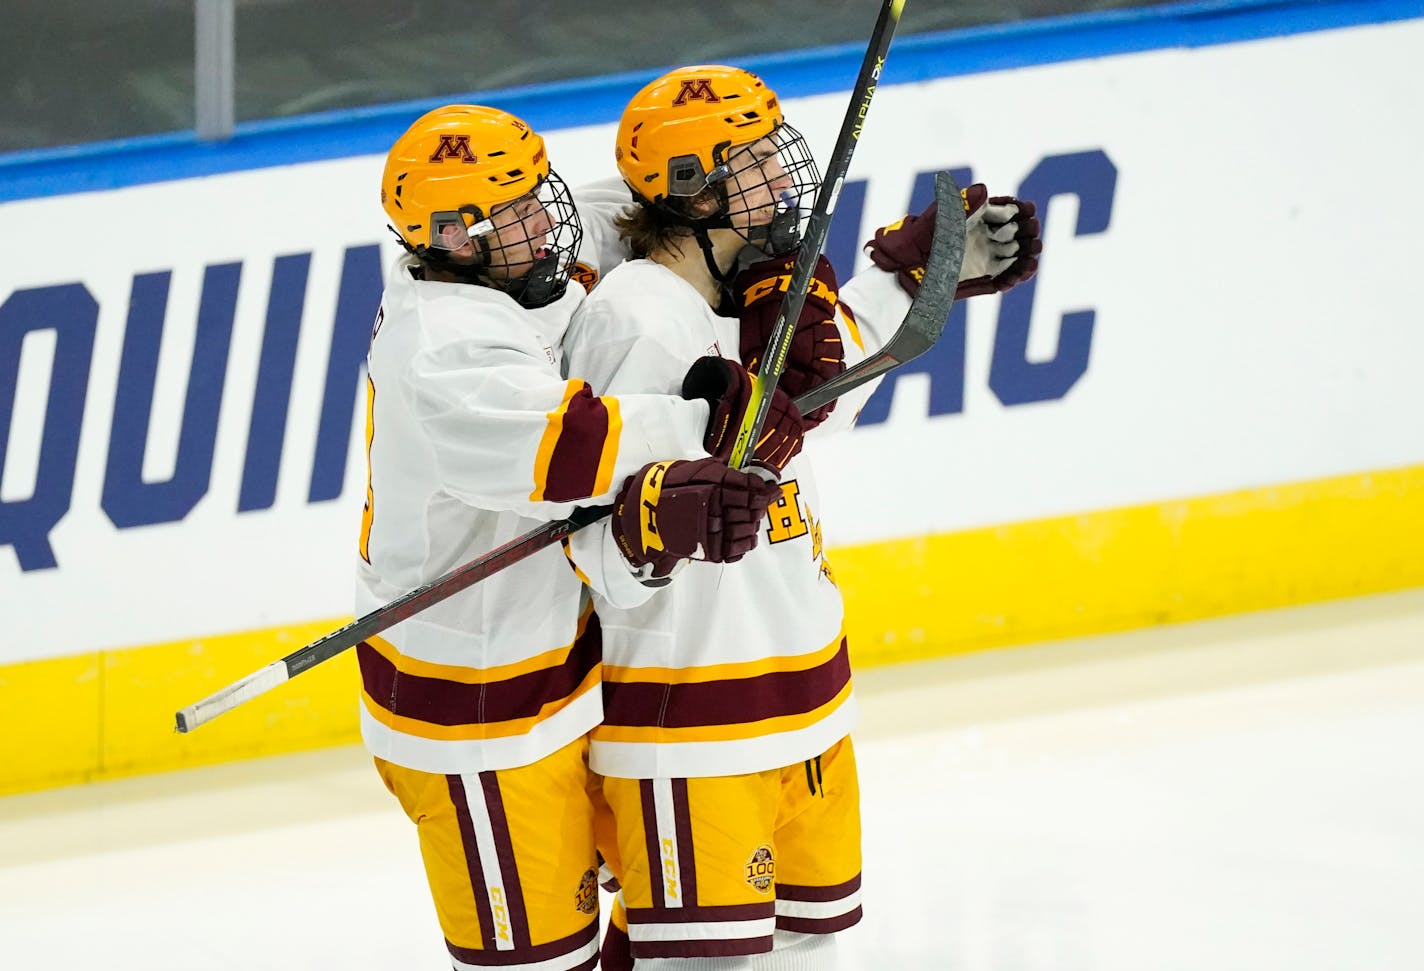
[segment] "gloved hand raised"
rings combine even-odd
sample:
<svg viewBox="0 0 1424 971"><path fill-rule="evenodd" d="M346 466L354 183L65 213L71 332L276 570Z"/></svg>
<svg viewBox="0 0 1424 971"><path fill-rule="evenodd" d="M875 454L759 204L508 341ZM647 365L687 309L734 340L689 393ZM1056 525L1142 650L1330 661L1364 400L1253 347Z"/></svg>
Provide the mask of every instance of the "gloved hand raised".
<svg viewBox="0 0 1424 971"><path fill-rule="evenodd" d="M966 237L965 254L955 295L956 299L1005 291L1035 275L1041 250L1041 227L1034 204L1008 196L989 197L983 183L976 183L961 191L966 213ZM881 269L896 273L903 288L914 297L918 292L932 240L937 201L920 214L879 229L866 245L873 262Z"/></svg>
<svg viewBox="0 0 1424 971"><path fill-rule="evenodd" d="M651 463L627 479L616 499L611 532L626 560L636 569L651 565L654 578L667 577L679 560L693 558L718 563L735 562L756 546L761 520L773 499L781 493L778 485L755 474L731 469L716 459Z"/></svg>
<svg viewBox="0 0 1424 971"><path fill-rule="evenodd" d="M751 376L741 365L721 357L709 356L698 359L685 375L681 395L688 400L702 399L709 402L711 413L703 444L708 453L723 462L729 461L743 419L750 405L753 386ZM787 393L778 385L773 395L770 408L755 445L751 460L779 474L792 457L801 451L805 427L802 417Z"/></svg>
<svg viewBox="0 0 1424 971"><path fill-rule="evenodd" d="M818 257L811 284L796 325L783 372L778 383L793 399L845 371L843 342L835 320L838 302L838 285L833 267L823 255ZM742 302L739 356L749 372L758 374L761 361L789 285L797 253L750 264L736 277L734 292ZM807 428L815 427L827 417L835 405L834 401L802 417Z"/></svg>

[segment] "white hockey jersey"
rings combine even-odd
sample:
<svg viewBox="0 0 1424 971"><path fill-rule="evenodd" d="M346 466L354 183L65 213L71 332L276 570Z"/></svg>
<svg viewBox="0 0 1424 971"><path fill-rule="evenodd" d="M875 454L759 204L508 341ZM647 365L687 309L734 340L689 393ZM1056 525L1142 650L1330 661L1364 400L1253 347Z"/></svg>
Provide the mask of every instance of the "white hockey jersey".
<svg viewBox="0 0 1424 971"><path fill-rule="evenodd" d="M684 777L739 774L788 765L819 755L851 730L855 715L841 597L823 547L815 479L808 459L799 455L783 470L781 499L772 506L757 547L737 564L687 563L668 587L644 603L624 606L595 597L603 638L604 720L591 734L591 765L598 773L627 778ZM718 316L691 286L666 268L647 260L633 260L611 271L576 314L564 340L565 365L603 393L677 393L690 363L703 354L737 357L739 321ZM842 300L856 309L855 324L842 313L840 321L850 366L883 343L907 311L910 301L890 275L871 269L842 287ZM873 383L846 397L816 434L849 424L874 387Z"/></svg>
<svg viewBox="0 0 1424 971"><path fill-rule="evenodd" d="M366 440L370 473L360 539L355 610L362 615L579 505L610 501L626 477L653 460L701 457L707 405L664 395L596 396L584 381L560 376L560 339L584 292L576 285L550 306L531 311L490 287L416 280L411 258L400 258L392 268L370 346ZM601 717L599 641L589 599L564 550L554 545L359 644L362 735L371 753L403 766L434 773L468 773L530 764L589 730ZM593 526L572 538L573 555L591 586L614 602L634 602L650 595L634 578L604 528Z"/></svg>

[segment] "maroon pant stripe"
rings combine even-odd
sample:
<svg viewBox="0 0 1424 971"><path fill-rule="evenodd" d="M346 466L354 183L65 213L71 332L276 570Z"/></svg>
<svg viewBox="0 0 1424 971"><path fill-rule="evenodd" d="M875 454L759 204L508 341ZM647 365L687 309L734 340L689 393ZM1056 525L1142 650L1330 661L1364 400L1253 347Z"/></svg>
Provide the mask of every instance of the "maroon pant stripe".
<svg viewBox="0 0 1424 971"><path fill-rule="evenodd" d="M658 906L647 908L627 908L628 921L630 925L741 921L766 919L774 916L774 902L768 901L764 903L670 908Z"/></svg>
<svg viewBox="0 0 1424 971"><path fill-rule="evenodd" d="M521 949L501 951L463 948L447 943L449 953L460 962L481 967L502 967L535 963L558 958L581 949L596 937L598 929L597 921L591 921L587 927L565 938L552 942ZM587 962L579 964L574 970L596 967L597 956L593 955Z"/></svg>
<svg viewBox="0 0 1424 971"><path fill-rule="evenodd" d="M469 811L463 780L459 775L447 775L447 781L450 795L455 808L479 924L479 935L484 947L491 950L495 949L495 930L472 820Z"/></svg>
<svg viewBox="0 0 1424 971"><path fill-rule="evenodd" d="M531 946L531 935L513 846L496 774L490 770L479 774L479 779L483 789L503 884L505 903L509 911L512 938L516 950L527 949Z"/></svg>
<svg viewBox="0 0 1424 971"><path fill-rule="evenodd" d="M676 838L678 845L678 863L684 906L695 907L698 903L695 859L688 787L688 780L683 777L671 780L672 800Z"/></svg>
<svg viewBox="0 0 1424 971"><path fill-rule="evenodd" d="M852 911L836 917L828 918L802 918L777 915L775 926L779 929L798 933L813 934L829 934L844 930L858 923L862 917L862 907L856 906Z"/></svg>
<svg viewBox="0 0 1424 971"><path fill-rule="evenodd" d="M663 941L632 941L630 949L634 958L641 959L665 957L684 958L727 957L771 952L773 948L773 936L768 934L763 937L729 940Z"/></svg>
<svg viewBox="0 0 1424 971"><path fill-rule="evenodd" d="M631 944L627 932L610 922L604 935L601 951L601 966L604 971L633 971L634 966L631 951Z"/></svg>
<svg viewBox="0 0 1424 971"><path fill-rule="evenodd" d="M807 886L776 883L776 897L780 899L810 902L828 902L843 899L861 888L861 875L857 874L854 878L841 884L826 886Z"/></svg>
<svg viewBox="0 0 1424 971"><path fill-rule="evenodd" d="M641 806L648 860L650 885L654 906L661 907L664 903L664 886L662 877L661 852L657 829L656 807L652 780L640 780Z"/></svg>

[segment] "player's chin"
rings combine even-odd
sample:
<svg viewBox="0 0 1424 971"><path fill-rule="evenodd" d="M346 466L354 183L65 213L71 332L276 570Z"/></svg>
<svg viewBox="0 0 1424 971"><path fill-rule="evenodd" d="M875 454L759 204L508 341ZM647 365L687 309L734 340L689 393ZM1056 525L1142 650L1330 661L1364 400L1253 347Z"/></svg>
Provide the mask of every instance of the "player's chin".
<svg viewBox="0 0 1424 971"><path fill-rule="evenodd" d="M744 233L767 230L772 224L777 212L775 206L770 206L763 209L749 211L738 216L734 214L732 218L734 226L741 228Z"/></svg>
<svg viewBox="0 0 1424 971"><path fill-rule="evenodd" d="M530 274L536 266L532 260L499 267L494 275L503 280L518 280Z"/></svg>

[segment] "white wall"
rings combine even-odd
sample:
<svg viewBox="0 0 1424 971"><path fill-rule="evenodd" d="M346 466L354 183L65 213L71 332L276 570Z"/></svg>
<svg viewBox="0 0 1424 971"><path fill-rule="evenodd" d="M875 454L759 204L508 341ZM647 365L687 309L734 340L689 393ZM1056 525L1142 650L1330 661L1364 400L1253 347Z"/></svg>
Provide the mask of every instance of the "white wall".
<svg viewBox="0 0 1424 971"><path fill-rule="evenodd" d="M1113 57L880 89L850 175L868 181L860 227L838 226L840 246L905 211L917 173L966 165L995 192L1037 198L1046 211L1045 258L1035 288L1020 288L1017 308L986 298L970 303L962 376L950 342L933 352L936 371L899 380L889 421L869 425L821 448L828 538L841 543L900 537L1424 462L1424 330L1413 290L1424 201L1417 190L1418 155L1424 148L1423 20L1222 46ZM26 328L13 399L0 479L0 545L0 568L0 664L338 616L349 611L352 548L364 492L360 415L353 393L344 487L335 501L307 501L336 307L347 249L385 244L376 188L381 159L364 157L0 205L0 382L17 333ZM172 477L205 267L242 263L208 488L181 520L117 527L105 505L134 518L159 518L133 483L103 497L134 277L172 270L143 481ZM276 495L271 507L237 513L275 258L306 253L311 259ZM57 298L18 293L78 282L99 307L81 419L71 394L72 423L43 434L57 330L22 314L23 299L58 308ZM609 174L612 125L551 133L551 158L571 183ZM1062 314L1092 311L1086 370L1066 369L1060 388L1026 365L1056 358ZM845 107L841 95L789 101L787 114L824 158ZM65 426L78 432L68 513L50 530L43 509L63 509ZM1026 360L1008 352L1013 321L1029 321ZM990 387L996 338L1010 367ZM941 413L929 414L932 379ZM951 393L962 377L962 409Z"/></svg>

